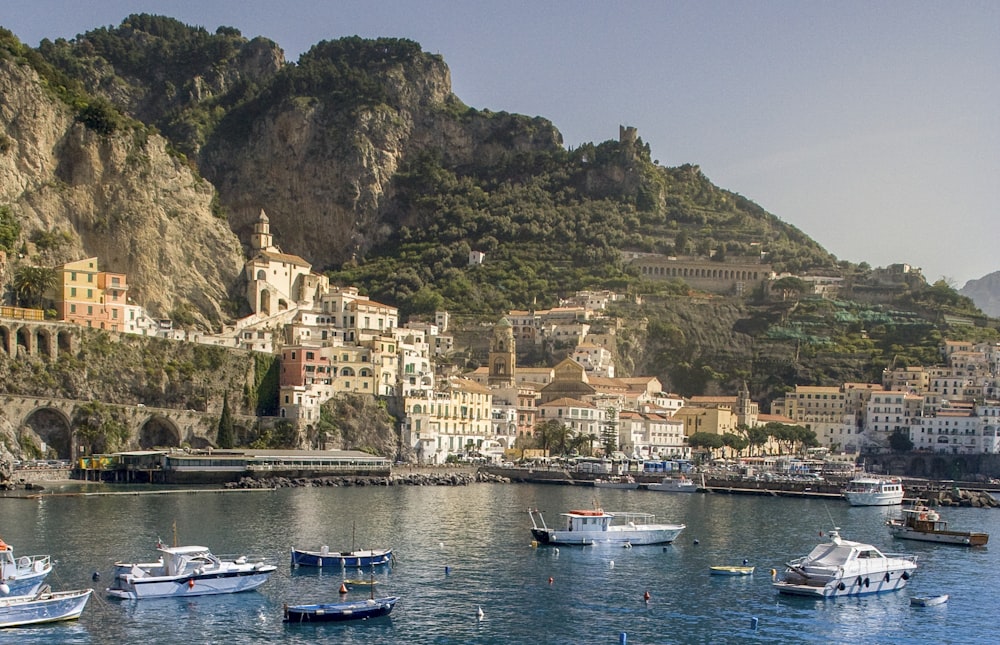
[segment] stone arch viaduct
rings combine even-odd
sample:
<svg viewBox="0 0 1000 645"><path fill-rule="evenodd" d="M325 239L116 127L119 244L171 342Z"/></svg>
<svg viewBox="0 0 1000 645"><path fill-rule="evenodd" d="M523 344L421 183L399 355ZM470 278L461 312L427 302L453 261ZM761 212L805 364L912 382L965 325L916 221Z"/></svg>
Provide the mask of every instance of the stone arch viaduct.
<svg viewBox="0 0 1000 645"><path fill-rule="evenodd" d="M132 405L103 404L123 412L129 431L129 444L131 448L144 449L179 447L185 444L193 448L204 448L214 446L219 415L189 410L181 410ZM72 421L76 408L90 402L85 401L47 397L37 397L10 395L0 395L2 413L14 427L30 426L61 459L72 459L80 456L84 447L80 445ZM255 417L233 415L236 423L256 422Z"/></svg>
<svg viewBox="0 0 1000 645"><path fill-rule="evenodd" d="M72 354L79 348L81 329L76 325L62 322L46 321L30 316L35 310L27 310L10 307L3 307L0 316L0 349L13 359L18 358L22 353L28 356L39 356L51 359L57 358L59 354L65 353Z"/></svg>

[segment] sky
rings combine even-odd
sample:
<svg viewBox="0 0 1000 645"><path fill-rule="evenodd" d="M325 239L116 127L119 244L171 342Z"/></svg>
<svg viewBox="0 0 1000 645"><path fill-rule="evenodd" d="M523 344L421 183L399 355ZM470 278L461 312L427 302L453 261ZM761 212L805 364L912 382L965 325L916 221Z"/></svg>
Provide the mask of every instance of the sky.
<svg viewBox="0 0 1000 645"><path fill-rule="evenodd" d="M453 91L467 106L547 118L560 130L567 148L617 138L619 125L634 126L661 165L696 164L716 186L741 194L812 237L840 259L880 266L903 262L921 268L927 281L945 280L957 288L1000 268L1000 74L1000 1L879 0L637 0L633 1L505 0L501 2L417 0L0 0L0 24L32 47L44 39L68 38L102 26L115 26L132 13L162 14L213 32L219 26L237 27L246 37L266 36L277 43L291 62L318 42L346 36L409 38L421 44L425 51L442 55L450 69Z"/></svg>

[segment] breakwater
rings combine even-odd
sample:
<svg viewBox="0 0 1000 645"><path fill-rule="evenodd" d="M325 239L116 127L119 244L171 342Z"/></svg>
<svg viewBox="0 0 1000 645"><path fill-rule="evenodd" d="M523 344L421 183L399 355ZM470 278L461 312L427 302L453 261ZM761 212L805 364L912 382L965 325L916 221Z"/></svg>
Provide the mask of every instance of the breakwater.
<svg viewBox="0 0 1000 645"><path fill-rule="evenodd" d="M225 488L236 489L257 489L323 487L443 486L463 486L478 482L499 483L511 483L509 478L479 470L469 471L416 472L403 474L395 474L385 477L343 476L303 477L296 478L280 477L259 478L255 477L244 477L237 481L225 484Z"/></svg>

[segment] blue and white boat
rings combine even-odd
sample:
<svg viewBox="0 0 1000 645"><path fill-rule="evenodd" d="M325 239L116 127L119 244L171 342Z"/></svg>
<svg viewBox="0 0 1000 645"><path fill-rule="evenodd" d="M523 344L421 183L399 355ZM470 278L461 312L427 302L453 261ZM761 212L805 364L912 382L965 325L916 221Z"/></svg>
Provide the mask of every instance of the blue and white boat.
<svg viewBox="0 0 1000 645"><path fill-rule="evenodd" d="M397 596L386 597L344 602L285 606L284 611L284 622L288 623L363 620L388 615L398 600Z"/></svg>
<svg viewBox="0 0 1000 645"><path fill-rule="evenodd" d="M261 561L251 562L244 556L233 560L224 560L211 553L208 548L201 546L180 546L176 547L159 547L160 560L150 563L116 563L113 583L107 590L108 595L115 598L133 600L149 598L174 597L183 597L241 592L255 589L264 583L276 568Z"/></svg>
<svg viewBox="0 0 1000 645"><path fill-rule="evenodd" d="M73 620L80 617L92 593L92 589L52 592L46 588L39 593L27 595L0 597L0 628Z"/></svg>
<svg viewBox="0 0 1000 645"><path fill-rule="evenodd" d="M330 567L356 567L365 568L374 566L389 564L392 558L392 549L371 550L353 550L344 552L332 551L326 546L322 546L318 551L314 551L294 548L291 549L291 566Z"/></svg>
<svg viewBox="0 0 1000 645"><path fill-rule="evenodd" d="M15 557L13 548L0 539L0 597L30 595L36 593L52 569L50 555L38 555Z"/></svg>

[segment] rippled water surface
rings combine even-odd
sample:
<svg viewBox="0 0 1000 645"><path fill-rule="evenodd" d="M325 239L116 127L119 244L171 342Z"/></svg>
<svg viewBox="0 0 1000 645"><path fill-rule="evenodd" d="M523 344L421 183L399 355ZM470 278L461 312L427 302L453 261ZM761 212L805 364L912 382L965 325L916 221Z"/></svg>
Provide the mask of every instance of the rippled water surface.
<svg viewBox="0 0 1000 645"><path fill-rule="evenodd" d="M623 631L629 643L994 643L995 598L1000 597L1000 546L972 549L897 540L889 536L883 522L899 509L851 507L840 501L608 490L563 486L478 484L462 487L321 488L244 492L0 499L0 536L20 554L51 553L57 564L48 581L55 590L92 586L98 590L78 623L0 631L0 643L250 643L619 643ZM103 596L114 560L151 560L157 536L170 543L175 522L180 543L206 545L219 554L263 555L280 568L259 591L224 596L120 602ZM908 588L892 594L822 601L779 596L770 586L769 570L806 552L835 524L846 538L872 542L884 550L919 554L920 569ZM402 597L390 617L364 622L291 626L281 623L282 604L338 600L342 571L290 569L290 547L344 549L359 548L394 547L397 563L389 570L376 570L378 593ZM662 521L688 525L675 544L665 547L532 547L526 508L541 508L551 523L568 508L591 508L596 497L604 509L652 512ZM953 528L986 531L1000 541L1000 510L944 509ZM709 565L740 564L745 557L758 568L751 578L708 576ZM950 593L949 604L930 608L910 607L910 596ZM367 577L369 573L349 568L347 577ZM348 598L367 598L367 590L357 589ZM102 581L92 582L92 572L102 572Z"/></svg>

